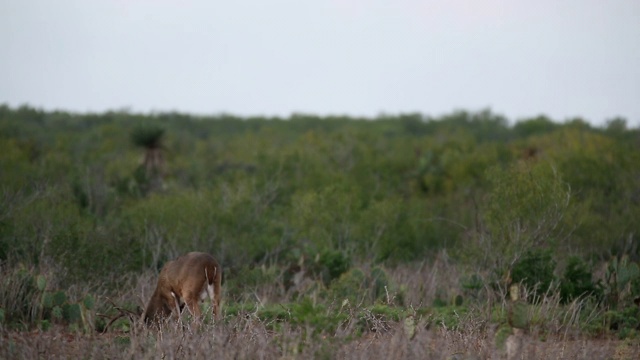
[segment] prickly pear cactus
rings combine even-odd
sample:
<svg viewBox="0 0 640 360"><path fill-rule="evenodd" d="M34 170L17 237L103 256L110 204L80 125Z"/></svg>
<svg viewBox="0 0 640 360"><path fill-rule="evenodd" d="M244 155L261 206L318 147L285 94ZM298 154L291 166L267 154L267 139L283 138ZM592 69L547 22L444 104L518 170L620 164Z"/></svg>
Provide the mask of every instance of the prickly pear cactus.
<svg viewBox="0 0 640 360"><path fill-rule="evenodd" d="M92 310L94 306L95 302L95 300L93 296L89 294L88 296L87 294L83 300L83 302L84 308L88 310Z"/></svg>
<svg viewBox="0 0 640 360"><path fill-rule="evenodd" d="M38 275L36 278L36 282L38 290L42 292L45 290L47 282L46 279L47 278L43 275Z"/></svg>
<svg viewBox="0 0 640 360"><path fill-rule="evenodd" d="M53 306L62 306L65 302L66 304L67 298L66 293L63 291L58 291L52 294L52 300Z"/></svg>
<svg viewBox="0 0 640 360"><path fill-rule="evenodd" d="M408 315L404 320L403 327L405 334L407 338L412 339L415 337L416 333L416 324L415 317L412 315Z"/></svg>
<svg viewBox="0 0 640 360"><path fill-rule="evenodd" d="M609 262L605 276L609 304L614 307L631 301L640 296L640 268L637 263L630 261L627 256L623 256L618 261L618 258L614 258Z"/></svg>
<svg viewBox="0 0 640 360"><path fill-rule="evenodd" d="M640 270L637 264L629 261L627 257L623 257L619 263L618 266L617 276L618 290L622 292L622 291L626 290L633 280L635 280L640 274Z"/></svg>
<svg viewBox="0 0 640 360"><path fill-rule="evenodd" d="M68 304L64 304L62 308L63 312L63 316L64 320L70 323L76 323L81 321L82 319L81 309L80 305L76 303L70 304L66 303Z"/></svg>
<svg viewBox="0 0 640 360"><path fill-rule="evenodd" d="M513 328L520 329L528 329L529 323L528 304L524 301L520 300L515 302L511 303L508 315L508 319L509 323Z"/></svg>

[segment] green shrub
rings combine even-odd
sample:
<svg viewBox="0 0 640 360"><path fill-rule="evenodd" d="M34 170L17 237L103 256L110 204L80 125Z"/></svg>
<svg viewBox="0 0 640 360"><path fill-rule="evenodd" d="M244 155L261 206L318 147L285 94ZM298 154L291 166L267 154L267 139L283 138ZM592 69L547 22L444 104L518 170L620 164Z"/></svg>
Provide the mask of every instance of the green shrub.
<svg viewBox="0 0 640 360"><path fill-rule="evenodd" d="M431 324L438 326L444 326L447 328L454 328L458 327L465 316L469 313L469 309L464 306L460 307L452 306L442 306L440 307L434 307L429 309L430 313L426 315Z"/></svg>
<svg viewBox="0 0 640 360"><path fill-rule="evenodd" d="M253 266L245 265L237 269L229 270L229 274L225 274L226 281L225 288L228 289L228 296L235 298L239 297L249 292L255 291L255 289L267 285L277 283L277 270L275 267Z"/></svg>
<svg viewBox="0 0 640 360"><path fill-rule="evenodd" d="M619 310L610 310L605 314L609 329L616 331L620 338L633 337L640 328L640 307L636 306L632 306Z"/></svg>
<svg viewBox="0 0 640 360"><path fill-rule="evenodd" d="M598 298L602 292L600 287L593 282L591 271L586 263L579 257L570 257L562 278L560 284L561 298L564 303L570 302L572 300L581 296Z"/></svg>
<svg viewBox="0 0 640 360"><path fill-rule="evenodd" d="M540 250L540 246L555 246L558 238L562 237L567 229L565 222L573 210L570 206L571 189L563 180L561 175L553 165L543 162L518 162L506 167L498 166L487 172L486 176L490 183L489 201L483 204L484 221L491 241L479 243L479 248L472 247L468 249L484 255L487 265L494 267L496 271L502 274L514 261L518 261L524 269L534 267L547 273L546 269L538 268L546 261L544 251ZM531 278L535 273L523 274L520 279ZM544 290L546 279L539 279Z"/></svg>
<svg viewBox="0 0 640 360"><path fill-rule="evenodd" d="M525 252L521 258L516 261L511 270L511 278L513 283L522 283L528 291L530 295L529 301L533 301L549 290L550 287L555 278L554 271L556 264L551 255L551 250L543 250L533 249Z"/></svg>
<svg viewBox="0 0 640 360"><path fill-rule="evenodd" d="M315 278L319 278L327 287L333 280L337 279L351 267L351 258L341 251L328 249L320 252L308 266L307 272Z"/></svg>
<svg viewBox="0 0 640 360"><path fill-rule="evenodd" d="M309 325L314 329L314 333L325 332L334 332L338 325L346 320L347 316L344 312L339 312L327 311L327 308L323 305L319 304L315 304L311 298L306 297L291 306L291 319L294 324L305 325Z"/></svg>
<svg viewBox="0 0 640 360"><path fill-rule="evenodd" d="M375 304L368 309L373 314L379 316L383 316L387 320L396 322L402 320L406 315L406 310L403 308L386 305L380 304Z"/></svg>
<svg viewBox="0 0 640 360"><path fill-rule="evenodd" d="M290 311L286 308L279 304L280 305L273 305L262 308L258 311L258 317L262 320L268 323L276 321L281 322L281 321L290 320Z"/></svg>
<svg viewBox="0 0 640 360"><path fill-rule="evenodd" d="M380 302L387 304L387 302L397 302L399 303L403 301L402 294L395 294L391 288L391 283L385 270L380 267L374 267L368 275L359 268L354 268L344 273L337 279L331 283L328 292L330 298L341 301L347 300L352 305L371 305ZM389 294L389 299L386 298Z"/></svg>
<svg viewBox="0 0 640 360"><path fill-rule="evenodd" d="M367 298L367 278L363 271L358 268L354 268L343 274L335 281L331 285L329 289L330 298L331 297L341 302L345 300L348 300L350 304L355 305L360 303Z"/></svg>
<svg viewBox="0 0 640 360"><path fill-rule="evenodd" d="M479 299L481 293L484 288L484 280L482 276L478 274L474 274L462 277L460 282L462 287L465 294L475 299Z"/></svg>

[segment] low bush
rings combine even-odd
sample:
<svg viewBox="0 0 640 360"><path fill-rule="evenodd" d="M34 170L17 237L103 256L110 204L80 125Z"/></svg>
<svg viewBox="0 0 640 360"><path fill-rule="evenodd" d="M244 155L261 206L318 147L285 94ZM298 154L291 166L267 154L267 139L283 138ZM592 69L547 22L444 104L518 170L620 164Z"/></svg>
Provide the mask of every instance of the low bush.
<svg viewBox="0 0 640 360"><path fill-rule="evenodd" d="M578 257L572 255L569 259L562 278L560 286L560 292L563 303L567 303L579 297L589 297L599 299L603 296L603 290L601 285L593 281L592 269L590 269L585 261Z"/></svg>
<svg viewBox="0 0 640 360"><path fill-rule="evenodd" d="M555 279L554 274L556 263L552 256L550 250L545 250L533 249L525 252L520 259L516 261L511 270L511 279L513 283L522 283L529 295L529 301L533 301L541 298L542 294L546 293L550 288Z"/></svg>

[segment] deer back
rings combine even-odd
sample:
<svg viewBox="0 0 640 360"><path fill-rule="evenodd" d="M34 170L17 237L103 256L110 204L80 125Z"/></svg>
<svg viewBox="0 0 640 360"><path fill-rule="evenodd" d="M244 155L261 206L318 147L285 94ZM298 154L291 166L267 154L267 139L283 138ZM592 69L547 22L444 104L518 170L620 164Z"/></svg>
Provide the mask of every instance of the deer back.
<svg viewBox="0 0 640 360"><path fill-rule="evenodd" d="M159 276L158 287L162 286L162 291L172 291L181 298L187 298L191 296L198 296L206 285L214 285L221 276L221 270L217 261L209 254L198 252L191 252L165 264Z"/></svg>

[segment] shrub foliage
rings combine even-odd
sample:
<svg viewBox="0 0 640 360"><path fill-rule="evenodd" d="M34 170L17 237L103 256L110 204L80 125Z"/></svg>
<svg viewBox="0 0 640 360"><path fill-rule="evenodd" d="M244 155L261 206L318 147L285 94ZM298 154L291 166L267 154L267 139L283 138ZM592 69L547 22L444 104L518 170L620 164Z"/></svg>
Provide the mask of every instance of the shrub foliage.
<svg viewBox="0 0 640 360"><path fill-rule="evenodd" d="M564 303L587 297L615 312L630 308L640 295L640 244L639 130L627 127L624 119L611 120L605 127L593 127L578 118L560 124L544 117L522 120L512 126L505 118L487 110L474 113L461 111L435 118L418 114L384 115L371 119L295 114L287 118L239 118L228 115L199 117L176 113L146 115L124 112L82 114L0 105L0 262L15 292L2 298L2 320L30 322L65 317L75 320L90 303L78 298L57 308L49 307L50 296L40 305L37 274L51 280L50 268L66 269L54 275L61 290L79 283L117 288L125 275L158 269L167 260L192 249L214 253L228 271L228 276L245 276L256 292L264 282L284 283L285 270L297 264L317 283L307 289L329 300L330 294L361 301L352 291L362 286L372 290L365 298L371 302L405 298L403 284L394 284L383 269L416 262L432 262L437 254L445 254L462 267L475 269L463 278L459 294L445 293L442 302L459 304L488 297L482 291L506 288L505 279L523 283L536 296L557 284ZM247 299L250 295L236 291L237 299ZM612 324L627 326L611 314Z"/></svg>

